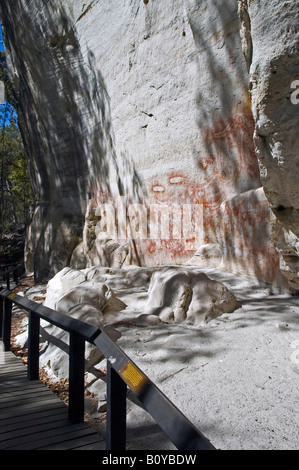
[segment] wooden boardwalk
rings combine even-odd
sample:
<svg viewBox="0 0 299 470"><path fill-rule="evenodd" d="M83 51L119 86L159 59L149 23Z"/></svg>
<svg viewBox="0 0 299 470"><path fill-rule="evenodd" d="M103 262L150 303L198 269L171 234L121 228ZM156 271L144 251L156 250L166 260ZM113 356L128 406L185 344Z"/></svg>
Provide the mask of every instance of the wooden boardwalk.
<svg viewBox="0 0 299 470"><path fill-rule="evenodd" d="M67 418L68 411L66 405L45 385L39 381L29 382L27 378L26 366L11 352L0 353L0 450L105 450L106 444L103 437L85 423L75 424L70 424Z"/></svg>

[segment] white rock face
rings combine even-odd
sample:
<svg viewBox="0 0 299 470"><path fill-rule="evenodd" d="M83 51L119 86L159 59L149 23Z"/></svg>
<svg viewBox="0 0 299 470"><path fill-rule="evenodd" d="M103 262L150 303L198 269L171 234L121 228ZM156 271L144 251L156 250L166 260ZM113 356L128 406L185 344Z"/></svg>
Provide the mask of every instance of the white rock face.
<svg viewBox="0 0 299 470"><path fill-rule="evenodd" d="M290 2L276 0L266 1L259 0L252 2L242 0L243 8L250 20L249 30L252 47L252 58L250 64L250 82L252 98L252 106L255 123L255 146L260 165L261 179L267 199L274 214L272 221L272 236L276 247L281 256L280 261L280 269L294 289L298 290L299 256L298 246L299 240L299 174L298 170L299 160L299 136L298 132L299 118L299 106L296 91L299 87L299 72L298 67L299 51L298 10L299 4L297 0Z"/></svg>
<svg viewBox="0 0 299 470"><path fill-rule="evenodd" d="M187 263L201 246L217 243L224 254L222 266L247 273L248 266L262 280L269 281L269 273L285 287L282 271L296 287L298 267L298 189L297 178L298 118L297 107L291 103L292 84L298 77L298 44L297 17L298 1L194 0L163 1L117 0L110 2L94 1L85 4L79 0L61 0L45 2L20 0L0 3L13 86L20 102L20 122L26 145L37 203L27 242L28 268L35 271L36 280L48 279L67 265L80 269L96 265L120 267L132 264L150 266ZM117 223L122 218L116 202L122 196L128 205L135 203L163 208L174 207L175 222L164 217L163 222L169 225L170 235L131 238L129 234L139 223L126 213L125 232L118 232L115 238L103 237L97 228L101 218L97 213L98 204L113 204ZM236 234L242 246L256 233L251 246L243 252L234 249L235 242L225 229L229 221L220 208L241 202L234 210L242 213L247 192L260 189L261 185L277 219L277 228L272 220L257 231L247 221L252 219L249 207L245 227ZM203 233L190 248L190 234L180 232L183 206L202 206L204 219L198 223ZM267 253L259 250L255 259L252 255L259 243L263 246L272 244L270 261ZM256 212L267 214L264 201ZM270 230L273 226L273 243Z"/></svg>
<svg viewBox="0 0 299 470"><path fill-rule="evenodd" d="M249 102L247 65L243 55L239 32L241 26L235 0L212 2L206 0L200 3L193 0L176 2L175 10L172 1L141 3L135 0L129 3L117 1L112 8L99 3L94 4L90 11L75 24L85 61L90 50L94 55L94 64L101 73L109 95L117 167L109 172L109 189L103 192L100 176L94 189L95 200L90 202L86 214L86 228L82 243L75 251L72 258L72 267L80 267L98 264L117 266L133 263L145 265L168 264L186 262L202 244L217 242L215 235L223 229L215 216L222 202L248 190L260 186L258 166L253 146L253 122ZM185 244L186 238L151 238L135 241L101 240L96 235L95 227L100 218L95 217L94 207L97 203L113 201L120 194L125 194L127 201L144 203L148 207L152 204L164 207L198 204L203 206L203 235L191 249ZM103 27L94 31L98 20ZM122 193L118 184L121 179ZM115 38L122 36L122 42Z"/></svg>

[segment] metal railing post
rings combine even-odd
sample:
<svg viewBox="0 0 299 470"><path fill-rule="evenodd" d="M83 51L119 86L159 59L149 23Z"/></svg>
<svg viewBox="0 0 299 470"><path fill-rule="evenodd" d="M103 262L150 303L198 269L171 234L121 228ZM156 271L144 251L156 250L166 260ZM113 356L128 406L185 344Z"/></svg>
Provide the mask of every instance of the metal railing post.
<svg viewBox="0 0 299 470"><path fill-rule="evenodd" d="M27 374L28 380L33 381L39 379L39 340L40 324L40 320L39 316L35 314L30 310L28 316L28 363Z"/></svg>
<svg viewBox="0 0 299 470"><path fill-rule="evenodd" d="M106 442L106 450L126 450L126 398L127 388L126 384L114 369L107 359L107 419Z"/></svg>
<svg viewBox="0 0 299 470"><path fill-rule="evenodd" d="M16 265L14 270L13 273L13 278L16 286L18 285L19 271L19 267L20 266Z"/></svg>
<svg viewBox="0 0 299 470"><path fill-rule="evenodd" d="M4 298L0 297L0 338L4 337L3 336L3 327L4 311Z"/></svg>
<svg viewBox="0 0 299 470"><path fill-rule="evenodd" d="M2 338L4 346L4 350L6 351L10 351L10 347L11 327L12 309L12 305L10 299L6 298L4 300L4 313L2 325Z"/></svg>
<svg viewBox="0 0 299 470"><path fill-rule="evenodd" d="M69 396L68 419L72 424L84 422L84 385L85 363L85 339L75 333L70 333L69 358Z"/></svg>
<svg viewBox="0 0 299 470"><path fill-rule="evenodd" d="M7 289L10 290L10 274L9 269L6 275L6 279Z"/></svg>

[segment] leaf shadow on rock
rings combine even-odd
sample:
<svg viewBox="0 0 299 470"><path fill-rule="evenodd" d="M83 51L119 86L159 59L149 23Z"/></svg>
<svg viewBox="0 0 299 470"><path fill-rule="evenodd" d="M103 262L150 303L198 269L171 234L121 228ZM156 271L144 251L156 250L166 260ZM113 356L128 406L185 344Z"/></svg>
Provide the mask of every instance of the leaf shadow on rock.
<svg viewBox="0 0 299 470"><path fill-rule="evenodd" d="M32 184L37 202L33 209L32 220L27 238L27 251L31 253L36 282L44 282L69 263L72 252L82 236L88 199L96 184L103 193L111 194L115 191L122 195L125 190L123 179L129 175L132 193L138 196L143 192L140 178L128 155L116 155L110 108L110 99L103 76L97 65L92 50L82 52L70 9L64 6L64 2L51 0L40 5L22 0L11 2L0 1L0 5L6 44L15 73L13 79L14 92L18 99L19 123L27 154Z"/></svg>

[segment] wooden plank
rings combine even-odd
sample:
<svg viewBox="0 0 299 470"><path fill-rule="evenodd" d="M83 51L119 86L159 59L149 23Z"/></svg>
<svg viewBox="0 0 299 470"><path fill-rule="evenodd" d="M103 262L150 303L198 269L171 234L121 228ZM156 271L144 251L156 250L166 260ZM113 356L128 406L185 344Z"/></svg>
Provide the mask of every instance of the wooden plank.
<svg viewBox="0 0 299 470"><path fill-rule="evenodd" d="M52 392L48 390L42 391L38 388L31 388L29 392L29 390L24 391L24 393L13 393L12 391L11 397L12 401L15 401L15 399L19 399L21 402L22 398L27 399L32 395L43 397L45 397L49 396L49 392L52 393ZM1 402L6 400L9 401L10 396L8 392L7 391L8 389L6 388L2 396L1 392L1 388L0 386ZM58 398L53 392L54 398ZM61 403L63 401L59 400L60 404Z"/></svg>
<svg viewBox="0 0 299 470"><path fill-rule="evenodd" d="M83 436L90 435L94 438L96 434L94 430L85 426L83 423L78 424L84 427L79 430L71 428L78 426L78 425L68 425L68 431L62 428L53 436L51 432L47 433L39 435L37 440L30 436L24 436L23 439L15 439L3 446L2 446L0 442L0 449L13 450L37 450L43 447L54 444L59 445L61 449L65 449L66 450L71 449L72 445L67 441L71 441L75 439L79 441ZM99 441L101 438L98 434ZM47 438L46 434L48 434Z"/></svg>
<svg viewBox="0 0 299 470"><path fill-rule="evenodd" d="M92 435L69 440L63 443L54 444L39 448L38 450L106 450L106 443L100 435L96 434L97 435Z"/></svg>
<svg viewBox="0 0 299 470"><path fill-rule="evenodd" d="M25 403L38 399L49 398L49 389L43 389L45 390L39 389L34 388L29 391L25 389L23 393L15 393L13 390L9 396L9 393L2 394L1 392L0 399L0 409L5 406L14 406L15 403L17 406L20 402ZM55 399L55 395L53 393L54 397Z"/></svg>
<svg viewBox="0 0 299 470"><path fill-rule="evenodd" d="M9 361L5 360L7 361L2 361L1 366L0 375L5 375L10 369L14 371L15 370L18 368L19 369L23 369L21 368L25 366L24 365L20 360L18 364L14 361Z"/></svg>
<svg viewBox="0 0 299 470"><path fill-rule="evenodd" d="M27 434L17 437L18 436L13 437L13 432L11 433L12 437L9 439L4 440L4 438L0 444L0 449L17 448L21 446L24 449L36 449L46 443L56 442L60 442L66 440L68 436L76 434L80 436L86 434L94 433L94 431L86 428L86 424L82 423L75 425L69 425L69 423L64 423L63 425L54 429L47 429L43 431L39 432Z"/></svg>
<svg viewBox="0 0 299 470"><path fill-rule="evenodd" d="M9 426L6 426L5 430L6 431L0 434L0 442L24 436L24 429L26 430L25 432L26 436L33 434L41 433L47 431L58 428L60 429L64 426L68 426L69 422L64 418L59 417L56 421L49 422L48 418L44 423L32 424L32 422L27 422L27 426L24 428L20 422L18 426L14 425L9 428Z"/></svg>
<svg viewBox="0 0 299 470"><path fill-rule="evenodd" d="M18 364L10 363L12 364L1 364L1 370L0 374L1 380L5 380L7 376L7 374L13 374L17 372L18 371L22 373L26 372L22 369L26 366L22 363Z"/></svg>
<svg viewBox="0 0 299 470"><path fill-rule="evenodd" d="M19 414L19 415L24 414L29 411L33 411L41 409L46 406L50 404L56 405L55 396L50 396L35 402L33 397L32 402L27 403L22 403L22 402L18 405L10 406L8 402L7 407L4 406L4 408L0 408L0 414L1 418L0 419L5 418Z"/></svg>
<svg viewBox="0 0 299 470"><path fill-rule="evenodd" d="M68 407L45 385L38 381L31 382L27 380L26 366L11 353L6 352L4 356L4 363L0 364L0 450L34 450L42 448L69 450L79 446L100 446L104 450L105 444L102 436L98 434L94 428L89 427L87 423L71 424L68 419Z"/></svg>
<svg viewBox="0 0 299 470"><path fill-rule="evenodd" d="M34 417L25 421L20 421L12 423L7 423L5 427L5 431L2 432L6 433L12 431L22 431L24 434L24 429L26 429L26 434L28 428L32 429L35 427L37 428L44 425L49 426L49 429L56 426L57 422L68 422L65 413L61 413L50 414L50 415L39 417L41 416Z"/></svg>
<svg viewBox="0 0 299 470"><path fill-rule="evenodd" d="M82 439L79 446L77 447L72 448L72 450L93 451L99 450L102 451L106 450L106 442L104 441L87 443L83 444L84 443L84 439Z"/></svg>
<svg viewBox="0 0 299 470"><path fill-rule="evenodd" d="M8 391L13 390L18 391L16 390L33 389L42 388L46 386L40 382L37 381L33 382L28 382L27 377L18 377L18 373L14 376L10 376L5 382L1 381L0 382L0 393L5 391L6 388Z"/></svg>
<svg viewBox="0 0 299 470"><path fill-rule="evenodd" d="M46 388L37 386L30 389L22 389L12 390L10 393L9 391L3 392L1 387L1 391L0 400L6 400L9 396L13 398L16 397L20 398L24 397L33 393L36 395L39 394L48 393L48 389Z"/></svg>
<svg viewBox="0 0 299 470"><path fill-rule="evenodd" d="M37 420L46 418L47 420L51 419L55 416L59 415L65 417L67 420L67 410L65 405L62 403L54 406L49 404L46 409L38 410L33 413L30 411L21 415L17 415L12 417L4 418L5 419L0 418L0 430L2 426L5 430L8 424L17 424L22 423L26 427L31 420Z"/></svg>

